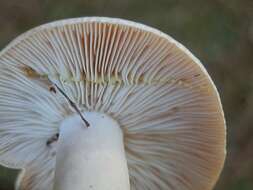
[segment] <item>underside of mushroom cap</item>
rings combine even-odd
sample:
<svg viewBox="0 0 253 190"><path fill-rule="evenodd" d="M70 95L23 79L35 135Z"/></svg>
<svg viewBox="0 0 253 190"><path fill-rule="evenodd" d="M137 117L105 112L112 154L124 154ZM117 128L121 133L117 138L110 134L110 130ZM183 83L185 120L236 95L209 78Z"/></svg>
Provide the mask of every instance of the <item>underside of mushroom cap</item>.
<svg viewBox="0 0 253 190"><path fill-rule="evenodd" d="M61 122L75 112L61 94L52 92L47 79L58 85L78 106L83 111L93 111L102 112L114 118L120 125L124 133L125 146L132 190L146 189L161 190L204 190L212 189L222 169L225 157L225 121L218 93L208 74L199 61L185 48L166 34L152 28L132 22L119 19L92 17L59 21L38 27L22 35L12 42L0 54L0 163L8 167L17 168L26 168L34 172L33 177L42 172L50 178L47 173L54 170L55 155L52 147L45 143L57 132ZM31 179L26 171L19 181L23 179ZM46 161L49 167L38 167ZM31 170L28 165L35 165Z"/></svg>
<svg viewBox="0 0 253 190"><path fill-rule="evenodd" d="M48 160L43 163L36 165L31 165L22 170L18 176L15 187L16 190L53 190L54 178L54 162Z"/></svg>

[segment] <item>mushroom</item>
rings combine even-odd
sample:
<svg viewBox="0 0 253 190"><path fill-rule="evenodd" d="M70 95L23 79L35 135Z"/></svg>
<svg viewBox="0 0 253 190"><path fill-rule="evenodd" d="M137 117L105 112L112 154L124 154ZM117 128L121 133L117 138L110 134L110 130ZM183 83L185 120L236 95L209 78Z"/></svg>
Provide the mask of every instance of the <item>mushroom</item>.
<svg viewBox="0 0 253 190"><path fill-rule="evenodd" d="M0 52L0 164L10 168L24 169L17 183L19 189L44 190L94 189L99 190L209 190L213 188L220 174L224 163L226 138L224 114L218 93L211 79L202 64L183 46L164 33L144 25L120 19L92 17L58 21L38 27L20 36Z"/></svg>

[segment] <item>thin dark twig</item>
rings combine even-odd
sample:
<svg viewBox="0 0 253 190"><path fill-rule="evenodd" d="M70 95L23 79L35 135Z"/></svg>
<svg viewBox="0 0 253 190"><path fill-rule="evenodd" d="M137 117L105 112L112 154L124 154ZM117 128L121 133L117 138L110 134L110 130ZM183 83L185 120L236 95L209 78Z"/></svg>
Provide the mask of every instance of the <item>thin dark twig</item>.
<svg viewBox="0 0 253 190"><path fill-rule="evenodd" d="M70 104L74 109L80 116L81 118L84 122L87 127L91 126L90 125L89 122L85 119L76 105L65 93L57 84L53 82L49 79L48 75L41 75L32 68L30 67L24 67L23 70L25 72L28 77L33 78L37 78L44 79L46 77L49 82L58 89L61 94L67 99ZM49 90L55 93L56 93L56 92L54 88L52 88L51 86Z"/></svg>
<svg viewBox="0 0 253 190"><path fill-rule="evenodd" d="M88 128L90 126L89 122L85 119L81 113L81 112L76 105L65 93L59 86L51 81L50 81L59 91L68 101L69 103L80 116L83 121Z"/></svg>

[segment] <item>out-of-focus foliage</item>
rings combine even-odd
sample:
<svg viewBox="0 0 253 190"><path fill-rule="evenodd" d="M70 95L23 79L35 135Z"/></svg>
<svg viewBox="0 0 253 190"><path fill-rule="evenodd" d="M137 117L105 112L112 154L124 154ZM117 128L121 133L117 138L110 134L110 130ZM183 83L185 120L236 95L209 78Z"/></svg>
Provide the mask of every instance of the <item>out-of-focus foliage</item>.
<svg viewBox="0 0 253 190"><path fill-rule="evenodd" d="M182 43L192 51L205 65L216 84L221 95L227 121L228 135L228 153L225 167L220 179L215 189L218 190L253 190L253 0L247 0L158 0L57 0L0 0L0 48L2 48L15 37L25 31L35 26L54 20L73 17L90 16L105 16L125 18L144 23L160 29ZM12 190L17 172L1 168L0 171L0 190Z"/></svg>

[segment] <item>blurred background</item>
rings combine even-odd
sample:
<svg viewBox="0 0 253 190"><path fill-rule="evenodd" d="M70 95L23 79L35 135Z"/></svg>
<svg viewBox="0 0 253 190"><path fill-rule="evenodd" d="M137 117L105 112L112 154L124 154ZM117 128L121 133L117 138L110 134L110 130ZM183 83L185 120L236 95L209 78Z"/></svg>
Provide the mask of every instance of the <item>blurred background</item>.
<svg viewBox="0 0 253 190"><path fill-rule="evenodd" d="M29 29L38 25L54 20L73 17L90 16L104 16L124 18L144 23L159 29L168 34L183 44L200 59L207 69L218 88L220 93L227 121L228 139L228 153L225 167L215 190L253 190L253 0L157 0L153 1L149 0L58 0L0 0L0 49L7 45L12 39ZM13 190L16 177L18 171L15 171L0 167L0 190Z"/></svg>

